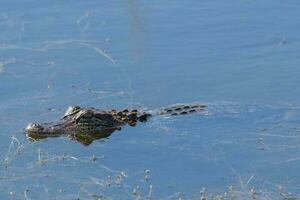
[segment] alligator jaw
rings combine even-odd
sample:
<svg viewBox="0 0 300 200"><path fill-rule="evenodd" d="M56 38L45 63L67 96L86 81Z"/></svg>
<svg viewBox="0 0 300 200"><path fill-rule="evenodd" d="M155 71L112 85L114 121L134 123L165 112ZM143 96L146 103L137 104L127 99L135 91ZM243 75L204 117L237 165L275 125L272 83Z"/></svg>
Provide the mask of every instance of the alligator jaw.
<svg viewBox="0 0 300 200"><path fill-rule="evenodd" d="M62 135L66 134L63 128L61 123L45 123L41 124L35 123L29 123L25 129L24 128L24 132L27 138L34 140L45 139L43 138L54 137L58 137Z"/></svg>
<svg viewBox="0 0 300 200"><path fill-rule="evenodd" d="M25 129L24 128L24 132L27 138L34 141L44 139L50 137L58 137L63 135L66 136L71 139L76 140L82 144L86 146L91 144L94 140L96 140L109 137L114 131L119 130L122 128L120 127L116 127L106 128L96 129L90 132L75 132L71 131L64 127L64 125L61 121L60 123L45 123L41 124L33 123L29 123Z"/></svg>

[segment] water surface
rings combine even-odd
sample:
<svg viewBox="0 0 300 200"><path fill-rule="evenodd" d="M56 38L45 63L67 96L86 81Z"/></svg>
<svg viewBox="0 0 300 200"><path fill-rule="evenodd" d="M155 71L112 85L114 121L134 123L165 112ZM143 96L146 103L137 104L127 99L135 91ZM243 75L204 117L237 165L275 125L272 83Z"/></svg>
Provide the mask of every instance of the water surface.
<svg viewBox="0 0 300 200"><path fill-rule="evenodd" d="M254 187L258 198L282 199L290 193L299 196L300 179L298 171L299 165L299 79L299 4L295 1L250 1L246 0L221 2L217 1L154 1L150 2L133 0L96 2L60 0L42 2L31 0L27 1L2 1L0 8L0 112L1 137L0 148L2 157L0 198L5 199L38 199L42 197L62 199L134 199L138 198L169 199L198 199L202 188L207 188L207 193L222 194L233 186L230 192L241 198L251 199ZM209 114L177 117L155 117L145 124L140 124L136 127L127 127L104 140L95 141L87 147L64 137L35 142L27 141L21 130L31 121L52 121L58 119L69 105L76 105L106 109L117 108L159 109L174 103L199 102L208 105Z"/></svg>

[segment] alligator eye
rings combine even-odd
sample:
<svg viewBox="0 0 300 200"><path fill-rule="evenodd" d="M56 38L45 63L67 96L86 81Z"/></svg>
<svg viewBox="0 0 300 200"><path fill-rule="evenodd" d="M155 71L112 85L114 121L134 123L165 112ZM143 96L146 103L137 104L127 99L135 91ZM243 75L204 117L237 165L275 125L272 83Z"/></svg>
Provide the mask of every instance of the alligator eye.
<svg viewBox="0 0 300 200"><path fill-rule="evenodd" d="M65 113L64 116L67 116L75 112L76 111L80 110L80 107L78 106L72 106L68 107L68 108Z"/></svg>
<svg viewBox="0 0 300 200"><path fill-rule="evenodd" d="M81 110L78 114L77 112L77 117L75 118L75 122L77 123L81 121L81 120L84 121L86 120L84 119L89 119L93 117L94 115L93 111L89 110Z"/></svg>
<svg viewBox="0 0 300 200"><path fill-rule="evenodd" d="M28 130L40 130L44 128L39 124L35 123L29 123L25 129Z"/></svg>

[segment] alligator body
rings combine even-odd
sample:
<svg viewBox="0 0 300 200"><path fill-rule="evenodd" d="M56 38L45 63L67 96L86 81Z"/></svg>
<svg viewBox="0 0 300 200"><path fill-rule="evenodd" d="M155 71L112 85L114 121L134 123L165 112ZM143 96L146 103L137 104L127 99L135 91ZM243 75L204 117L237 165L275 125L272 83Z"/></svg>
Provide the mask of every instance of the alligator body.
<svg viewBox="0 0 300 200"><path fill-rule="evenodd" d="M50 137L68 136L69 138L74 139L85 145L89 145L95 140L108 137L116 130L121 130L121 127L125 125L135 126L139 122L146 122L151 117L157 115L182 115L203 112L206 106L198 104L188 105L177 104L168 108L162 109L156 112L141 112L137 110L131 110L125 109L121 111L118 111L114 109L105 111L93 108L82 108L78 106L70 106L66 111L62 118L56 122L46 123L30 123L24 130L24 132L29 139L38 140Z"/></svg>

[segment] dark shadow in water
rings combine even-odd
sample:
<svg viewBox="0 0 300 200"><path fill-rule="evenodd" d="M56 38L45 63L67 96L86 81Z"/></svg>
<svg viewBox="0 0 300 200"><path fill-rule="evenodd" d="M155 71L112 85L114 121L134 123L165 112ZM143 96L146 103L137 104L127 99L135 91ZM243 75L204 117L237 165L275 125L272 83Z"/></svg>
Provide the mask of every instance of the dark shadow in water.
<svg viewBox="0 0 300 200"><path fill-rule="evenodd" d="M109 129L104 129L100 131L89 134L79 134L69 135L69 138L73 139L77 141L86 146L90 145L94 140L97 140L107 138L115 131L118 130L120 130L120 128L113 128Z"/></svg>

